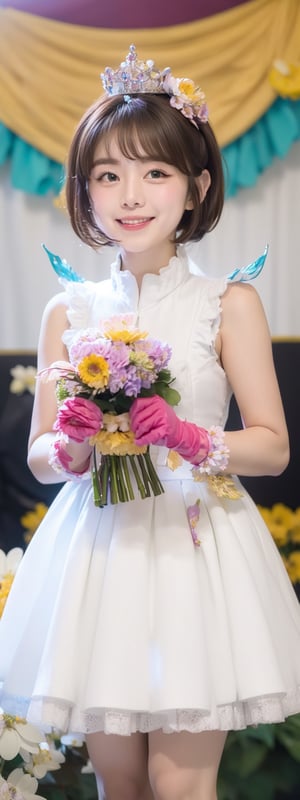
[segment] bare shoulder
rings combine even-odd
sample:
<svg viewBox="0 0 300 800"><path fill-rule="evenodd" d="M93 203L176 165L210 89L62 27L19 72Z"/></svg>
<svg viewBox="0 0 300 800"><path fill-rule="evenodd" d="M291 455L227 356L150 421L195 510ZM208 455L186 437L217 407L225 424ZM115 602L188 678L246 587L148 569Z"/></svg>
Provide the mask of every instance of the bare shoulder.
<svg viewBox="0 0 300 800"><path fill-rule="evenodd" d="M222 304L224 309L237 312L238 313L256 307L262 306L260 297L256 289L252 284L248 283L236 282L228 285L222 299Z"/></svg>
<svg viewBox="0 0 300 800"><path fill-rule="evenodd" d="M65 314L68 306L68 300L66 292L60 292L53 296L47 303L44 309L43 317L47 318L52 316L53 314L57 314L61 313Z"/></svg>
<svg viewBox="0 0 300 800"><path fill-rule="evenodd" d="M235 283L228 285L222 299L222 307L223 311L222 318L222 325L225 329L229 325L231 327L240 326L244 328L249 324L252 326L253 322L268 327L265 311L260 297L254 286L247 283Z"/></svg>
<svg viewBox="0 0 300 800"><path fill-rule="evenodd" d="M61 330L66 329L69 325L67 317L68 299L64 291L53 296L47 303L43 312L41 326L41 331L50 328L57 327Z"/></svg>
<svg viewBox="0 0 300 800"><path fill-rule="evenodd" d="M65 292L61 292L50 299L46 305L42 316L39 339L38 350L38 356L39 368L43 368L52 362L60 358L66 359L66 351L62 341L63 334L69 327L69 323L67 315L68 305L68 299Z"/></svg>

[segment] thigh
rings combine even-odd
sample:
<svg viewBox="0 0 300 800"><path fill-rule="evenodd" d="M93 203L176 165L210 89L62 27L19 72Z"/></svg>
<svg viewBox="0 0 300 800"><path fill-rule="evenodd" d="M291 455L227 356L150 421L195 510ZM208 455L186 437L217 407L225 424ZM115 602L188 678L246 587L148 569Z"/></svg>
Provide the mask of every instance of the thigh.
<svg viewBox="0 0 300 800"><path fill-rule="evenodd" d="M106 800L133 800L141 798L147 791L148 779L147 768L148 750L147 735L137 733L127 736L119 736L105 733L100 733L89 734L86 739L89 756L96 774L99 792L101 797L101 784L103 784Z"/></svg>
<svg viewBox="0 0 300 800"><path fill-rule="evenodd" d="M226 739L227 733L222 731L212 731L192 734L187 732L164 734L160 730L149 734L149 762L148 766L150 781L154 795L157 800L179 800L188 797L192 800L196 799L215 800L218 769Z"/></svg>

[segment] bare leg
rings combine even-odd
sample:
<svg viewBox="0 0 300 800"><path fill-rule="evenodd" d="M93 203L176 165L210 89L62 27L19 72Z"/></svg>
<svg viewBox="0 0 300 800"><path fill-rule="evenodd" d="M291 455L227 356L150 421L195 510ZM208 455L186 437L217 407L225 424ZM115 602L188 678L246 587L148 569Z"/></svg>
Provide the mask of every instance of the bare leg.
<svg viewBox="0 0 300 800"><path fill-rule="evenodd" d="M163 734L160 730L149 734L149 776L155 800L217 800L216 787L218 770L226 738L226 732L215 731L192 734L186 732L170 734Z"/></svg>
<svg viewBox="0 0 300 800"><path fill-rule="evenodd" d="M87 735L87 746L89 754L96 776L98 788L99 800L139 800L153 800L153 795L149 785L147 768L148 752L147 735L138 733L127 736L107 735L101 732Z"/></svg>

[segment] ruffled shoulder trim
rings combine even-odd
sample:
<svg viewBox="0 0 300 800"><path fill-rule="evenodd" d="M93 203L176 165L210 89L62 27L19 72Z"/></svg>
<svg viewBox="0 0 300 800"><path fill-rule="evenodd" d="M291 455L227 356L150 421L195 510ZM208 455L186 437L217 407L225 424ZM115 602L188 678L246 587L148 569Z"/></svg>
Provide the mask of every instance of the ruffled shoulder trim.
<svg viewBox="0 0 300 800"><path fill-rule="evenodd" d="M68 348L74 336L74 332L89 327L90 325L91 307L95 288L93 283L89 281L82 283L74 283L66 279L61 278L60 282L65 290L68 300L67 319L71 327L65 331L61 339Z"/></svg>
<svg viewBox="0 0 300 800"><path fill-rule="evenodd" d="M233 283L241 283L248 282L255 279L262 271L268 252L268 244L263 253L256 259L245 267L235 269L230 273L219 278L200 275L198 279L201 283L200 289L202 300L202 312L201 317L206 319L209 323L210 339L210 345L214 346L215 340L220 327L222 310L222 298L228 286Z"/></svg>

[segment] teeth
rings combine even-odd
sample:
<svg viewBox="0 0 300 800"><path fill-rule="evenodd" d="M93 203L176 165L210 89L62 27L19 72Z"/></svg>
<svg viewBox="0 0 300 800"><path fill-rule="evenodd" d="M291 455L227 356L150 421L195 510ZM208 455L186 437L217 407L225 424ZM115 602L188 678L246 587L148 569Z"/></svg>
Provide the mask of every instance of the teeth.
<svg viewBox="0 0 300 800"><path fill-rule="evenodd" d="M121 220L121 223L124 224L128 225L132 225L132 226L147 222L148 220L148 218L144 218L142 219L134 220L130 219L126 220L126 219Z"/></svg>

